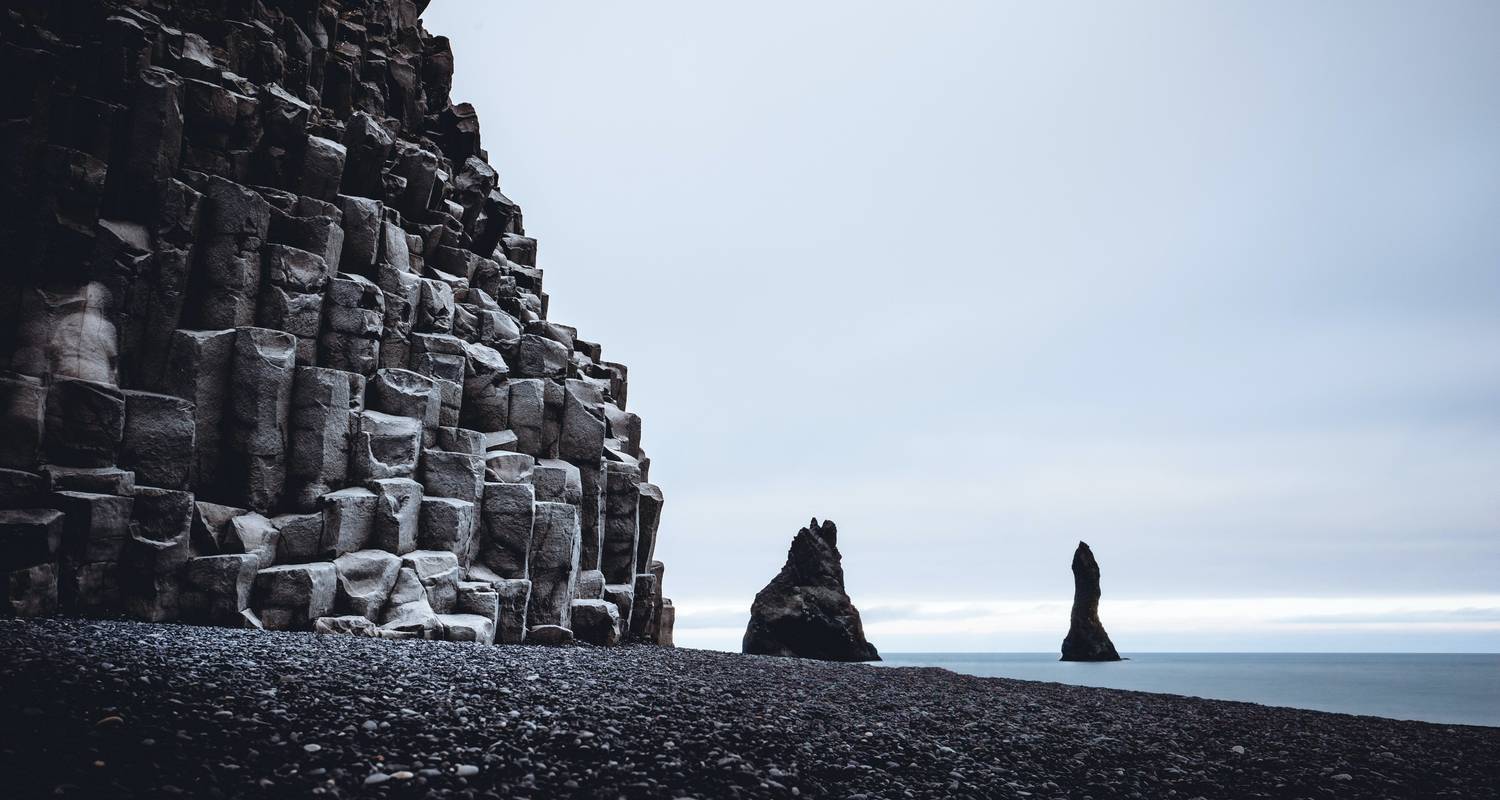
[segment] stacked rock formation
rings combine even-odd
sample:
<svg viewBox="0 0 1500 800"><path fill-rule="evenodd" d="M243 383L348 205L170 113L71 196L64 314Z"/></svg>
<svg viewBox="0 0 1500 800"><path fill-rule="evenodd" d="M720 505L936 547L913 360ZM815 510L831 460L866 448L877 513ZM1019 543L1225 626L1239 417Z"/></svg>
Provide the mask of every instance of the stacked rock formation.
<svg viewBox="0 0 1500 800"><path fill-rule="evenodd" d="M1098 605L1101 595L1099 566L1089 546L1080 541L1073 558L1071 568L1074 575L1075 595L1071 613L1070 628L1062 645L1061 661L1116 661L1121 660L1098 616Z"/></svg>
<svg viewBox="0 0 1500 800"><path fill-rule="evenodd" d="M755 597L742 647L743 653L810 658L837 661L879 661L880 657L875 647L866 641L860 616L846 592L835 524L830 520L820 524L815 517L808 527L800 529L793 541L783 568Z"/></svg>
<svg viewBox="0 0 1500 800"><path fill-rule="evenodd" d="M0 280L0 548L9 614L62 613L487 642L671 641L672 607L661 595L662 565L652 559L663 495L650 482L639 417L626 410L627 372L569 326L550 321L536 246L483 151L475 109L449 99L454 59L447 40L423 30L414 0L76 0L18 0L0 18L0 57L5 64L0 236L8 260Z"/></svg>

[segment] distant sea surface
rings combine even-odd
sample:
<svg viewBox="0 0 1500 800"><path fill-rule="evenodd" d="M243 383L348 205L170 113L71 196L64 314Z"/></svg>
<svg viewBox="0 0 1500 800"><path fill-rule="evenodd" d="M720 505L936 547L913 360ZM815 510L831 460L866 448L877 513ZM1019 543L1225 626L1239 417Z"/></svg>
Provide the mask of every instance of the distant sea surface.
<svg viewBox="0 0 1500 800"><path fill-rule="evenodd" d="M1127 661L1106 663L1060 662L1056 653L883 653L884 665L940 667L967 674L1242 701L1325 711L1452 724L1500 726L1500 654L1132 653Z"/></svg>

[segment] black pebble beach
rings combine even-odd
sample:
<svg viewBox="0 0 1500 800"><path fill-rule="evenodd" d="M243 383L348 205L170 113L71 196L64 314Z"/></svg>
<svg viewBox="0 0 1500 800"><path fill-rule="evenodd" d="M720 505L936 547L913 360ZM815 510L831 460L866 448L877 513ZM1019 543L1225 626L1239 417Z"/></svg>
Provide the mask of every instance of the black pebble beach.
<svg viewBox="0 0 1500 800"><path fill-rule="evenodd" d="M959 675L943 670L850 665L640 646L611 649L487 646L77 620L0 621L0 772L4 797L525 797L1142 798L1490 798L1500 796L1500 729L1426 724L1169 696Z"/></svg>

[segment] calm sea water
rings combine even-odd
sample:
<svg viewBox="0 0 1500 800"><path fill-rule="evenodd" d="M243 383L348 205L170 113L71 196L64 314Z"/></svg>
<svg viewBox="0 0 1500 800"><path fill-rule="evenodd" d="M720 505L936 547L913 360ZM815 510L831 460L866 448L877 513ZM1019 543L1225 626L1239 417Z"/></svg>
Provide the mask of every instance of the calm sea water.
<svg viewBox="0 0 1500 800"><path fill-rule="evenodd" d="M1500 654L1132 653L1127 661L1108 663L1060 662L1056 653L883 653L884 664L892 666L930 666L978 676L1009 678L1253 702L1262 704L1443 723L1500 726Z"/></svg>

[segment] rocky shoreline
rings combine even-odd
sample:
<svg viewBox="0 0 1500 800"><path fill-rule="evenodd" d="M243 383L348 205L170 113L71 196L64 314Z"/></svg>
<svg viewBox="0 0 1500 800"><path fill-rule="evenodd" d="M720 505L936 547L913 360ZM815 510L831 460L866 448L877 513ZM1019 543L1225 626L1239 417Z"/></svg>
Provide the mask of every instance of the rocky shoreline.
<svg viewBox="0 0 1500 800"><path fill-rule="evenodd" d="M98 621L0 620L0 769L7 797L280 797L292 795L510 797L787 797L1290 798L1497 797L1493 776L1500 774L1500 729L1386 720L1200 699L967 676L936 669L873 667L645 646L550 648L400 641Z"/></svg>

